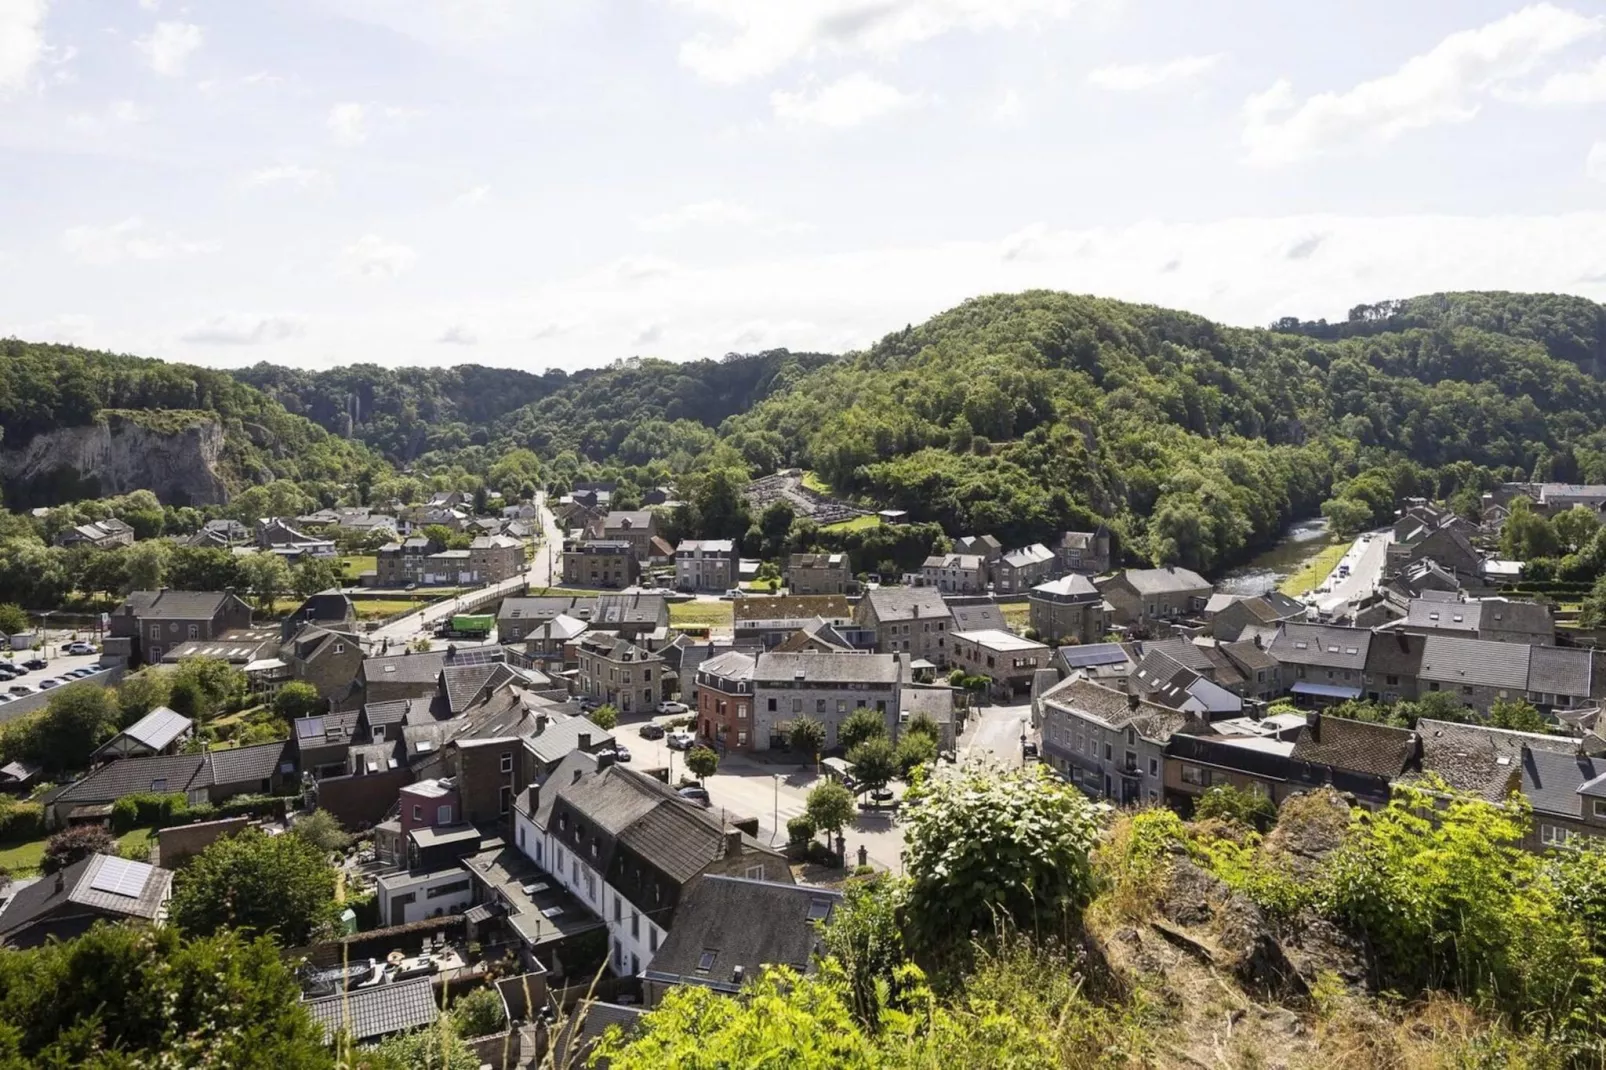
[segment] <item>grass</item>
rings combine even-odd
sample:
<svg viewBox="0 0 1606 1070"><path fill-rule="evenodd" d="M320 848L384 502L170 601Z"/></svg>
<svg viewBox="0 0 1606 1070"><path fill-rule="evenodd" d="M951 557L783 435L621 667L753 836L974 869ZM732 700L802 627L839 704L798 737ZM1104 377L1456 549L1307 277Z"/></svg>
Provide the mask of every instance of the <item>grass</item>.
<svg viewBox="0 0 1606 1070"><path fill-rule="evenodd" d="M392 599L366 599L353 601L358 620L375 620L387 618L402 613L411 612L429 605L428 601L422 600Z"/></svg>
<svg viewBox="0 0 1606 1070"><path fill-rule="evenodd" d="M835 493L830 485L822 479L812 470L805 470L802 475L801 482L804 487L817 493L831 497Z"/></svg>
<svg viewBox="0 0 1606 1070"><path fill-rule="evenodd" d="M1009 628L1018 633L1023 633L1029 625L1030 603L1026 602L1000 604L1000 609Z"/></svg>
<svg viewBox="0 0 1606 1070"><path fill-rule="evenodd" d="M345 575L354 581L363 571L377 571L377 555L349 555L340 559Z"/></svg>
<svg viewBox="0 0 1606 1070"><path fill-rule="evenodd" d="M847 520L824 526L819 530L826 531L856 531L872 529L880 526L881 522L880 517L873 513L863 515Z"/></svg>
<svg viewBox="0 0 1606 1070"><path fill-rule="evenodd" d="M714 628L734 628L734 613L732 604L727 602L684 602L669 604L669 623L671 627L680 626L696 626Z"/></svg>
<svg viewBox="0 0 1606 1070"><path fill-rule="evenodd" d="M156 831L151 828L136 828L118 837L119 852L126 855L130 849L137 848L148 852L152 843L156 838Z"/></svg>
<svg viewBox="0 0 1606 1070"><path fill-rule="evenodd" d="M1301 597L1323 584L1350 547L1350 543L1342 542L1323 549L1304 564L1301 568L1284 579L1278 586L1279 591L1292 597Z"/></svg>
<svg viewBox="0 0 1606 1070"><path fill-rule="evenodd" d="M41 839L0 848L0 868L6 869L14 876L30 875L38 870L44 853L46 839Z"/></svg>

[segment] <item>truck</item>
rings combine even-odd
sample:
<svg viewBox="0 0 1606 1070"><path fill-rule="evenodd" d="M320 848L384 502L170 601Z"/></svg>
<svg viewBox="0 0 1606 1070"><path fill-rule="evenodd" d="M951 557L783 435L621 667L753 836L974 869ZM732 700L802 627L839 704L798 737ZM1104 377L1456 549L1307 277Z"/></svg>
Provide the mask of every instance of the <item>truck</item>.
<svg viewBox="0 0 1606 1070"><path fill-rule="evenodd" d="M483 639L488 637L495 626L496 620L495 616L490 614L459 614L452 617L449 624L449 634L453 637L460 638Z"/></svg>

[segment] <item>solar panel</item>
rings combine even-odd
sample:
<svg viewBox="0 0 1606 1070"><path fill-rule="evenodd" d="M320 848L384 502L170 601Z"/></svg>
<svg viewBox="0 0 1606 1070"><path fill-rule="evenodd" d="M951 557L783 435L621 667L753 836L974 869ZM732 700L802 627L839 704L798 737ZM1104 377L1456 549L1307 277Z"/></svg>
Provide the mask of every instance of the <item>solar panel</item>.
<svg viewBox="0 0 1606 1070"><path fill-rule="evenodd" d="M91 886L94 890L138 899L148 881L154 868L149 864L105 855L101 860L99 868L92 879Z"/></svg>
<svg viewBox="0 0 1606 1070"><path fill-rule="evenodd" d="M823 920L831 914L832 904L830 900L814 899L810 903L807 916L808 920Z"/></svg>
<svg viewBox="0 0 1606 1070"><path fill-rule="evenodd" d="M304 718L297 722L298 734L303 738L310 738L325 734L324 720L320 717Z"/></svg>

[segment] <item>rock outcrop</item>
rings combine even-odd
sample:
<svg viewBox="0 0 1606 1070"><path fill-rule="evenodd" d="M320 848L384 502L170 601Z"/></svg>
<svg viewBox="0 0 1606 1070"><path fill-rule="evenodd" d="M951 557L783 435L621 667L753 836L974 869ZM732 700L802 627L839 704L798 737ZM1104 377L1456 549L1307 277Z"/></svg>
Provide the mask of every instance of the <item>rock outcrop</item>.
<svg viewBox="0 0 1606 1070"><path fill-rule="evenodd" d="M153 491L162 502L170 504L212 504L227 501L228 490L217 470L225 442L221 423L204 415L151 413L144 419L117 412L103 412L91 425L56 429L37 436L18 448L0 451L0 479L6 484L8 501L45 506L76 497L117 495L144 488Z"/></svg>

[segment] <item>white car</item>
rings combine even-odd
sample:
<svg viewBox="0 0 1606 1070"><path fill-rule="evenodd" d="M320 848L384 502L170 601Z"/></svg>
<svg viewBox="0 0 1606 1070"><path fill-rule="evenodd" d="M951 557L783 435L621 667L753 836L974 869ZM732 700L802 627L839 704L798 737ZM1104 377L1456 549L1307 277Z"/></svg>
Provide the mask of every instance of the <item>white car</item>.
<svg viewBox="0 0 1606 1070"><path fill-rule="evenodd" d="M690 707L684 703L671 700L665 700L657 705L656 710L658 714L672 715L683 714L689 712Z"/></svg>
<svg viewBox="0 0 1606 1070"><path fill-rule="evenodd" d="M667 734L666 743L671 749L680 750L690 750L696 741L696 737L691 731L684 729L677 729Z"/></svg>

